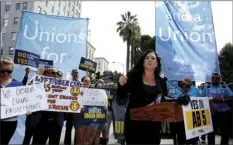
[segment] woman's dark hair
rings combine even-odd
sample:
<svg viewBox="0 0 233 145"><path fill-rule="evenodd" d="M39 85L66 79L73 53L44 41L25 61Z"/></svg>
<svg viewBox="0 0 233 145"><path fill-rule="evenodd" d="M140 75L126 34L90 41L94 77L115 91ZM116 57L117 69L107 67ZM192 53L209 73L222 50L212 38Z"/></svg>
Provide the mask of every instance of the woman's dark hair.
<svg viewBox="0 0 233 145"><path fill-rule="evenodd" d="M154 50L149 50L145 52L139 59L133 68L132 71L135 72L135 71L141 74L144 72L144 61L147 55L147 54L152 53L154 53L156 56L158 64L156 69L155 70L155 75L160 75L161 71L161 60L160 58Z"/></svg>

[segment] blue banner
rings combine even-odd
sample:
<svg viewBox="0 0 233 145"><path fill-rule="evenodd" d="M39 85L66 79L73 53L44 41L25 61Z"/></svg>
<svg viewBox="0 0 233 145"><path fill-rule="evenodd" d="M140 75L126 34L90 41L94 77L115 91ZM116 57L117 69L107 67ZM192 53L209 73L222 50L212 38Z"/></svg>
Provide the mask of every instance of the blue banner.
<svg viewBox="0 0 233 145"><path fill-rule="evenodd" d="M85 57L86 53L87 36L88 28L88 19L68 17L62 17L29 12L22 12L20 23L20 26L17 39L16 46L16 50L22 50L31 52L35 53L39 55L41 59L52 60L57 70L61 71L64 75L64 79L69 79L72 69L78 69L81 57ZM22 80L24 75L24 71L20 70L15 70L13 75L16 80ZM80 77L84 76L86 72L80 72Z"/></svg>
<svg viewBox="0 0 233 145"><path fill-rule="evenodd" d="M37 71L37 69L39 65L39 60L40 56L36 54L26 51L19 50L15 50L14 58L14 62L15 66L18 66L20 68L24 68L28 67L33 70L36 71Z"/></svg>
<svg viewBox="0 0 233 145"><path fill-rule="evenodd" d="M101 106L84 106L84 112L83 117L84 115L84 121L90 123L98 123L102 124L106 123L106 111L105 107Z"/></svg>
<svg viewBox="0 0 233 145"><path fill-rule="evenodd" d="M156 43L156 50L159 55L162 59L165 76L170 80L182 80L186 77L192 78L192 80L205 82L210 80L212 73L216 72L219 73L219 63L217 53L216 42L212 14L211 6L211 2L209 1L156 1Z"/></svg>

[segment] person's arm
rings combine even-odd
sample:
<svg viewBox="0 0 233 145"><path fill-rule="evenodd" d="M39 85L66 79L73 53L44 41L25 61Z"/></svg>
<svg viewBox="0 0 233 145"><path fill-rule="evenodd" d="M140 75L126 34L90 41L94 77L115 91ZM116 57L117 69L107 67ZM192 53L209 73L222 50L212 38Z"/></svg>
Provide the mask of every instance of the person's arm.
<svg viewBox="0 0 233 145"><path fill-rule="evenodd" d="M28 78L28 74L25 74L24 79L23 77L22 84L25 86L27 84Z"/></svg>
<svg viewBox="0 0 233 145"><path fill-rule="evenodd" d="M28 78L28 74L30 73L30 69L28 68L25 69L25 74L23 80L22 79L22 84L25 86L27 84Z"/></svg>
<svg viewBox="0 0 233 145"><path fill-rule="evenodd" d="M233 97L233 93L229 87L226 87L227 95L226 97Z"/></svg>
<svg viewBox="0 0 233 145"><path fill-rule="evenodd" d="M129 88L130 84L131 76L129 73L127 76L127 82L123 85L122 86L119 82L118 85L116 92L117 98L121 99L125 99L124 98L128 97Z"/></svg>

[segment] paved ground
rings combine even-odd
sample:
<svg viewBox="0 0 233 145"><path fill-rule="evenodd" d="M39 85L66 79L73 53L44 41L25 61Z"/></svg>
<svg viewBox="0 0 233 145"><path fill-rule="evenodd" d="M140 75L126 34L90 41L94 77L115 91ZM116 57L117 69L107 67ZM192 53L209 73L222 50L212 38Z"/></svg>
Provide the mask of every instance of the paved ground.
<svg viewBox="0 0 233 145"><path fill-rule="evenodd" d="M114 138L113 131L113 127L111 124L110 133L109 140L110 138L109 143L110 144L118 144L116 139ZM162 139L161 144L173 144L173 140L171 139ZM64 127L62 132L61 139L61 144L63 144L64 142L65 131L64 133L65 129ZM216 139L216 144L220 144L220 136L216 136L215 141ZM230 140L229 144L233 144L233 140ZM74 134L74 129L73 131L73 136Z"/></svg>

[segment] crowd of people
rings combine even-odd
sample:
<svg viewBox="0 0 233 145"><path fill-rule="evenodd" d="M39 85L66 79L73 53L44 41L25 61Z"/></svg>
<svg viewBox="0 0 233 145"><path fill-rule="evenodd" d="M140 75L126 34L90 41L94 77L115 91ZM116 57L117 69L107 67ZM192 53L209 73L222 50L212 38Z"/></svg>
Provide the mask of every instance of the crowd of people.
<svg viewBox="0 0 233 145"><path fill-rule="evenodd" d="M47 144L47 140L49 144L60 144L61 133L64 123L66 126L64 144L68 145L71 144L73 139L75 144L92 144L97 145L100 141L101 132L103 135L103 139L107 145L109 131L111 122L111 118L107 117L108 122L109 126L105 123L85 123L83 113L69 113L46 111L39 111L37 112L28 112L25 123L25 133L22 145L23 144ZM21 86L33 83L28 81L28 76L30 72L29 68L25 68L25 75L22 82L15 80L12 76L14 65L13 61L8 57L1 57L0 64L0 88L13 87ZM1 119L1 139L0 137L1 144L9 144L10 141L16 129L17 125L18 116L5 119ZM71 73L72 81L76 81L79 83L76 83L78 87L82 86L84 88L91 88L91 81L89 76L84 76L80 81L79 76L78 69L73 69ZM58 79L62 79L62 72L58 71L54 67L44 70L43 74L44 76L53 77ZM104 80L99 79L92 88L102 89L104 84ZM75 135L72 139L72 131L74 127ZM108 107L106 111L108 112Z"/></svg>
<svg viewBox="0 0 233 145"><path fill-rule="evenodd" d="M136 121L131 119L130 113L130 109L148 106L152 103L161 103L157 100L161 97L161 102L166 101L166 96L169 96L166 79L160 76L161 72L161 59L153 50L149 50L140 58L131 71L130 70L126 76L121 76L119 80L116 95L118 99L130 98L126 111L124 127L124 133L126 144L160 144L161 140L161 122L143 121ZM82 113L66 113L56 112L40 111L32 113L28 112L25 124L26 128L23 144L30 144L32 138L32 144L45 144L49 138L49 144L60 144L61 131L65 120L66 122L66 127L64 144L72 144L72 139L74 139L74 144L99 144L101 133L104 139L108 140L109 130L112 118L111 109L107 109L107 124L93 123L86 124ZM221 83L221 79L220 74L214 72L211 78L211 82L203 83L198 89L189 77L185 79L179 84L179 92L175 96L171 96L173 100L177 100L182 104L189 103L188 100L190 96L195 97L211 97L213 98L210 104L212 120L213 122L214 132L207 134L208 144L215 144L215 134L218 127L221 133L221 144L228 144L230 136L230 129L227 125L231 124L229 113L231 110L231 106L224 101L225 98L229 98L233 96L232 92L225 83ZM1 58L0 65L0 88L21 86L27 84L28 76L31 70L27 69L22 83L17 81L12 78L13 66L13 61L9 58ZM17 124L17 117L10 118L1 120L1 144L8 144L15 131ZM185 134L184 122L172 123L172 132L174 136L176 144L196 144L199 140L199 138L195 138L188 140L186 139ZM74 69L71 74L72 76L72 81L78 81L84 88L91 88L91 82L90 77L86 76L79 80L78 70ZM43 75L51 77L62 78L62 72L57 71L55 68L50 68L45 70ZM95 83L94 88L103 89L104 84L103 80L99 80ZM75 128L75 136L72 138L72 129ZM205 141L205 135L201 138Z"/></svg>

